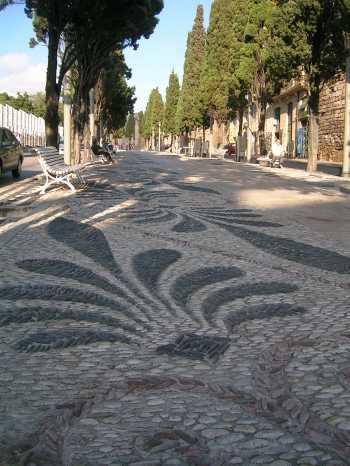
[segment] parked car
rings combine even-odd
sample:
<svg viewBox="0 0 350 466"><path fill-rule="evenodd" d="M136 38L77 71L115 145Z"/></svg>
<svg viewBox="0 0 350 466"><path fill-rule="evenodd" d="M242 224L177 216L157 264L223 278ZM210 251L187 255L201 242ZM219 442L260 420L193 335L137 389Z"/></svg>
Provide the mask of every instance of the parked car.
<svg viewBox="0 0 350 466"><path fill-rule="evenodd" d="M231 143L226 145L225 144L224 148L226 151L225 156L227 157L231 157L235 158L236 156L236 145Z"/></svg>
<svg viewBox="0 0 350 466"><path fill-rule="evenodd" d="M22 169L23 157L23 149L19 142L11 131L6 128L0 128L0 174L10 171L12 171L12 176L16 179L20 177Z"/></svg>

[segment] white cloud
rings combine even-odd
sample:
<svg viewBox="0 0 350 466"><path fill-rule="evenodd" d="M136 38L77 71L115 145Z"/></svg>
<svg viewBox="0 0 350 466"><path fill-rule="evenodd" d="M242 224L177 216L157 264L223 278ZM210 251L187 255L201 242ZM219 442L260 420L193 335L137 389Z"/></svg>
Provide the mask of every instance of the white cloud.
<svg viewBox="0 0 350 466"><path fill-rule="evenodd" d="M39 91L44 91L46 75L46 64L38 64L32 63L30 56L24 53L14 53L10 54L0 55L0 92L6 92L9 94L14 95L18 92L22 92L35 93Z"/></svg>

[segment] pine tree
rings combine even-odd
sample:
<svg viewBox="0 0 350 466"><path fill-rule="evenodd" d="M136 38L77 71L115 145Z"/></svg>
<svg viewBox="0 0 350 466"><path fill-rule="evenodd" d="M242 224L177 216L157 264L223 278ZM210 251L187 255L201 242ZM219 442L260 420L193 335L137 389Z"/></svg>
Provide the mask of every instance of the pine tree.
<svg viewBox="0 0 350 466"><path fill-rule="evenodd" d="M179 131L187 133L200 124L196 110L195 99L199 92L200 79L205 50L206 32L204 26L204 10L202 5L198 5L197 11L192 31L188 34L187 47L185 58L183 81L177 115L177 125Z"/></svg>
<svg viewBox="0 0 350 466"><path fill-rule="evenodd" d="M177 132L177 123L176 119L177 115L177 110L180 92L179 80L177 75L173 70L169 79L169 84L166 91L166 101L165 105L164 114L163 130L165 134L171 134L171 148L173 144L173 139Z"/></svg>

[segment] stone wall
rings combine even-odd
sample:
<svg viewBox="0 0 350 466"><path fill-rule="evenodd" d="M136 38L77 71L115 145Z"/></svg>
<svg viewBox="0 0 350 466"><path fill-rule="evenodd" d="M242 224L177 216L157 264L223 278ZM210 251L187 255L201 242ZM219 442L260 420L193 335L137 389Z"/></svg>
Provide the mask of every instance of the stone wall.
<svg viewBox="0 0 350 466"><path fill-rule="evenodd" d="M340 75L326 83L320 93L319 132L319 156L320 160L338 162L342 162L343 154L343 135L344 131L345 83L344 75Z"/></svg>

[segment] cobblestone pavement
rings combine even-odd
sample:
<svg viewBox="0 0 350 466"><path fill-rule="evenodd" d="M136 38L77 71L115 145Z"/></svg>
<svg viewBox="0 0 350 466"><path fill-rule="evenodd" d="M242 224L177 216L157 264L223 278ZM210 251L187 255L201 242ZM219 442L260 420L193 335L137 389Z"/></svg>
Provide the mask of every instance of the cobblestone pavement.
<svg viewBox="0 0 350 466"><path fill-rule="evenodd" d="M350 330L349 299L350 289L349 196L326 185L309 184L299 180L282 180L278 175L251 167L213 161L191 162L144 153L121 154L113 167L97 166L88 170L89 188L75 195L59 190L39 198L35 192L40 182L27 182L0 190L0 200L7 213L0 224L0 372L0 465L138 466L188 466L269 465L338 466L350 464Z"/></svg>

